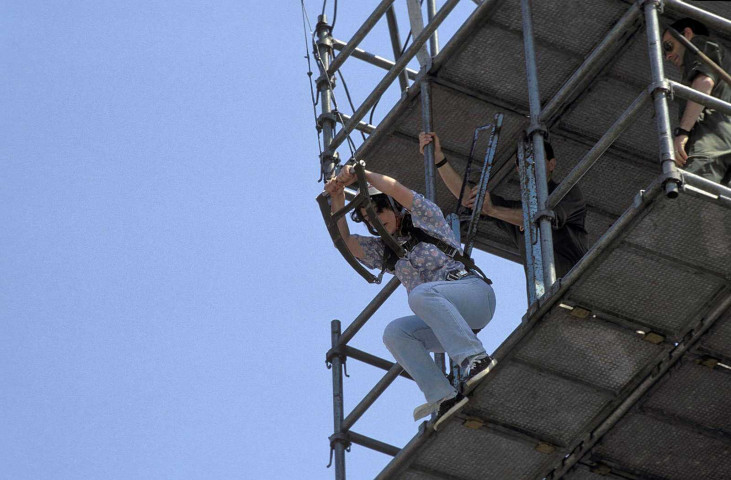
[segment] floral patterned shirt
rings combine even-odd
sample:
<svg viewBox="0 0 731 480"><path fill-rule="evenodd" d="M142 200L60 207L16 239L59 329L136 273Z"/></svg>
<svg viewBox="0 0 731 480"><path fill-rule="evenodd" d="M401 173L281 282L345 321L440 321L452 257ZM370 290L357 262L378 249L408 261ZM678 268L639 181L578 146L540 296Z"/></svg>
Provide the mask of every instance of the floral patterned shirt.
<svg viewBox="0 0 731 480"><path fill-rule="evenodd" d="M396 275L409 292L422 283L445 280L447 273L464 268L463 264L449 257L433 244L421 242L403 257L396 262L394 272L388 272ZM432 202L419 193L413 192L414 197L411 212L412 222L415 227L457 249L462 253L462 248L439 208ZM364 253L364 257L359 261L369 268L374 269L382 269L385 245L379 237L372 237L357 235L351 235L356 238ZM403 237L396 237L401 244L409 238Z"/></svg>

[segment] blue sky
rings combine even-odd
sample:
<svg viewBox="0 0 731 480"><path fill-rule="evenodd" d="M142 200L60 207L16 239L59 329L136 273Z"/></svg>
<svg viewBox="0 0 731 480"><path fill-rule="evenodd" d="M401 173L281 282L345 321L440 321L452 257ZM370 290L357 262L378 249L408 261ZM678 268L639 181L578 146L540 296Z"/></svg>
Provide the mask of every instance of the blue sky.
<svg viewBox="0 0 731 480"><path fill-rule="evenodd" d="M0 382L0 479L333 479L326 468L332 423L330 372L324 368L331 318L348 324L380 288L363 283L332 248L313 198L319 193L317 145L307 80L300 7L297 2L85 2L10 1L0 5L0 163L0 214L5 227L0 232ZM353 429L401 447L417 431L410 412L423 399L413 383L400 379ZM523 272L520 266L481 253L477 260L496 283L498 309L494 320L480 336L491 352L519 322L525 308ZM352 342L357 347L390 359L379 337L390 319L410 313L401 289ZM345 396L348 412L384 372L350 361ZM347 457L348 479L372 479L389 458L355 445ZM377 1L340 3L335 35L346 41ZM356 100L361 102L385 71L354 64L343 70ZM390 58L386 32L380 25L363 46ZM441 35L452 33L475 5L464 0ZM383 116L398 94L392 90L375 117ZM307 3L312 21L322 4ZM337 97L346 112L342 89Z"/></svg>

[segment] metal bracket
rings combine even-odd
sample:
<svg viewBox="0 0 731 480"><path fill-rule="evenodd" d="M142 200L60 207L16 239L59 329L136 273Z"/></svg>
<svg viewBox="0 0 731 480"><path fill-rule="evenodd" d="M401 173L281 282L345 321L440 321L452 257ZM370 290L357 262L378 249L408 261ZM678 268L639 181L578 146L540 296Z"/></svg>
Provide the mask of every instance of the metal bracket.
<svg viewBox="0 0 731 480"><path fill-rule="evenodd" d="M329 437L330 445L329 463L327 464L326 468L331 468L332 464L335 443L342 443L345 447L346 451L350 452L351 448L351 444L350 437L348 432L341 432L333 434Z"/></svg>
<svg viewBox="0 0 731 480"><path fill-rule="evenodd" d="M317 117L316 124L318 131L321 131L323 127L323 121L327 121L332 123L332 125L336 125L337 121L337 111L333 109L333 111L321 114Z"/></svg>
<svg viewBox="0 0 731 480"><path fill-rule="evenodd" d="M331 90L336 87L336 76L329 76L325 73L321 71L321 75L315 80L315 84L318 90L320 90L324 83L324 86Z"/></svg>
<svg viewBox="0 0 731 480"><path fill-rule="evenodd" d="M546 140L548 136L548 131L544 123L532 123L526 130L526 137L531 138L536 133L540 133Z"/></svg>
<svg viewBox="0 0 731 480"><path fill-rule="evenodd" d="M351 442L349 432L341 432L331 435L329 438L331 448L334 448L335 443L342 443L346 449L350 450Z"/></svg>
<svg viewBox="0 0 731 480"><path fill-rule="evenodd" d="M718 365L719 361L718 359L710 356L704 356L695 360L695 363L709 368L712 369L716 367Z"/></svg>
<svg viewBox="0 0 731 480"><path fill-rule="evenodd" d="M330 369L332 366L332 362L333 358L339 358L345 365L347 358L346 349L346 345L338 345L338 346L330 349L326 354L326 358L325 360L327 368Z"/></svg>
<svg viewBox="0 0 731 480"><path fill-rule="evenodd" d="M551 220L551 221L555 220L556 217L554 211L549 209L545 209L547 210L541 210L536 212L534 220L535 223L539 223L542 218L547 218Z"/></svg>
<svg viewBox="0 0 731 480"><path fill-rule="evenodd" d="M660 15L664 12L664 1L662 0L636 0L637 5L641 8L645 6L647 4L653 4L657 6L657 10Z"/></svg>
<svg viewBox="0 0 731 480"><path fill-rule="evenodd" d="M656 82L649 85L647 90L650 95L654 98L655 93L659 91L669 94L671 101L674 97L674 92L671 83L665 79L661 80L663 81Z"/></svg>

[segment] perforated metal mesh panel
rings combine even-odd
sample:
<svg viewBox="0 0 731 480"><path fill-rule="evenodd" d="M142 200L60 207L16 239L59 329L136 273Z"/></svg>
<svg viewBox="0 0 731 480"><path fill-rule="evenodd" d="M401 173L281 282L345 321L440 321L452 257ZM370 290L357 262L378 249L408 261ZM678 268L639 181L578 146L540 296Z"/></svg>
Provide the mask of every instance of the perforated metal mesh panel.
<svg viewBox="0 0 731 480"><path fill-rule="evenodd" d="M545 469L547 465L556 460L557 455L548 455L537 452L533 446L501 436L485 428L477 430L467 428L456 422L452 422L437 434L436 438L425 447L414 461L414 465L448 473L453 476L467 480L534 478Z"/></svg>
<svg viewBox="0 0 731 480"><path fill-rule="evenodd" d="M610 395L586 386L536 370L525 365L509 362L498 369L479 387L472 401L465 407L465 411L485 419L511 425L561 446L567 445L593 418L611 399Z"/></svg>
<svg viewBox="0 0 731 480"><path fill-rule="evenodd" d="M409 470L404 472L399 475L399 478L405 480L443 480L446 478L442 475L437 476L433 474L421 471ZM452 476L448 478L458 478Z"/></svg>
<svg viewBox="0 0 731 480"><path fill-rule="evenodd" d="M731 264L731 250L723 239L731 238L731 224L728 220L730 208L689 195L682 195L674 201L661 202L654 207L654 212L639 224L628 237L628 241L654 251L677 258L681 260L722 275L730 275L729 268ZM683 219L682 225L675 220L679 218Z"/></svg>
<svg viewBox="0 0 731 480"><path fill-rule="evenodd" d="M722 282L717 279L697 274L646 253L623 247L611 253L597 269L579 283L572 296L583 305L590 305L600 310L607 311L628 318L641 320L645 323L678 334L687 325L722 286Z"/></svg>
<svg viewBox="0 0 731 480"><path fill-rule="evenodd" d="M560 372L601 387L618 391L624 386L664 348L641 340L634 332L615 327L596 319L581 319L571 316L567 310L560 308L555 308L548 317L535 328L530 338L521 345L515 354L519 359Z"/></svg>
<svg viewBox="0 0 731 480"><path fill-rule="evenodd" d="M593 46L600 42L620 17L628 10L629 6L620 2L608 0L587 0L579 2L566 2L567 9L571 10L571 15L562 15L561 22L561 28L556 28L554 23L539 20L555 17L556 5L550 2L533 2L532 7L532 14L534 21L534 34L537 42L555 47L563 51L573 53L577 58L582 58L590 52ZM491 22L501 25L512 31L522 32L522 19L519 1L512 5L506 5L495 12ZM571 31L571 36L565 33Z"/></svg>
<svg viewBox="0 0 731 480"><path fill-rule="evenodd" d="M661 415L666 415L679 418L713 430L723 430L731 437L731 375L719 367L715 369L696 364L692 361L686 361L681 367L670 372L659 386L650 396L644 404L646 408L650 409Z"/></svg>
<svg viewBox="0 0 731 480"><path fill-rule="evenodd" d="M706 348L713 352L717 352L731 359L731 313L728 313L717 321L711 332L702 338L700 342L701 346Z"/></svg>
<svg viewBox="0 0 731 480"><path fill-rule="evenodd" d="M578 465L563 477L564 479L569 480L612 480L625 478L627 477L619 477L610 473L593 473L589 467L582 465Z"/></svg>
<svg viewBox="0 0 731 480"><path fill-rule="evenodd" d="M644 415L630 414L606 435L602 442L595 450L597 455L612 461L617 461L631 469L646 474L654 475L671 480L728 480L731 469L731 444L703 435L692 430L668 423Z"/></svg>

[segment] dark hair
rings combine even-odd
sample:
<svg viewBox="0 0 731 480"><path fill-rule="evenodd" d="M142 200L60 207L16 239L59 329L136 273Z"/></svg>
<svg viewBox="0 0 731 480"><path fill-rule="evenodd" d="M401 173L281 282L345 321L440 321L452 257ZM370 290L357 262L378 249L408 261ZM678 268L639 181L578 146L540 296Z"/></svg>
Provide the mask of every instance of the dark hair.
<svg viewBox="0 0 731 480"><path fill-rule="evenodd" d="M544 141L545 151L546 156L545 159L547 161L552 160L550 159L555 158L555 154L552 145L548 141ZM517 151L516 149L515 162L516 166L519 166L519 161Z"/></svg>
<svg viewBox="0 0 731 480"><path fill-rule="evenodd" d="M386 209L394 210L394 213L398 215L403 208L397 201L385 194L379 193L370 197L376 213L380 213ZM364 223L371 234L378 235L377 231L362 215L360 210L364 207L360 207L351 212L351 219L357 223Z"/></svg>
<svg viewBox="0 0 731 480"><path fill-rule="evenodd" d="M674 29L682 34L685 28L691 28L691 29L695 35L709 36L709 30L706 25L694 19L690 18L683 18L672 23L669 27Z"/></svg>

